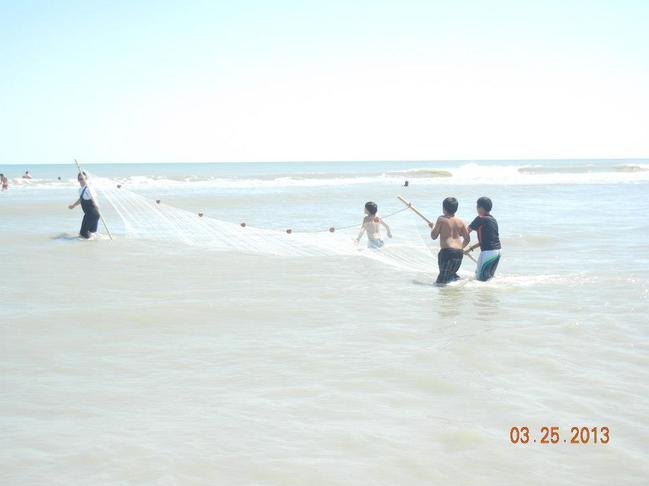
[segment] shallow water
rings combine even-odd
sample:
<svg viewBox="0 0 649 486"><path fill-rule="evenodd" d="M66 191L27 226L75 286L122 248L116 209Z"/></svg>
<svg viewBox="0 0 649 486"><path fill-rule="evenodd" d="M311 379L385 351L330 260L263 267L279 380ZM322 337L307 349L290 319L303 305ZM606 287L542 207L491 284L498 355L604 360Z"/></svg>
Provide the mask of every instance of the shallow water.
<svg viewBox="0 0 649 486"><path fill-rule="evenodd" d="M80 215L65 208L76 196L72 171L59 165L30 168L37 179L29 183L13 180L9 191L0 195L0 290L2 342L0 407L2 484L515 484L643 484L649 475L649 327L648 174L640 170L615 170L615 166L642 165L648 161L538 162L526 164L481 162L473 180L466 163L404 163L235 166L92 166L93 173L120 181L139 194L215 218L269 228L319 228L359 221L363 202L376 199L383 214L399 208L395 195L402 193L433 217L445 195L460 199L460 217L474 217L473 201L483 194L493 197L505 253L495 280L485 284L466 279L446 288L434 287L435 261L431 254L431 273L410 273L367 259L347 256L296 258L209 251L198 247L128 238L115 212L104 202L103 208L117 239L76 240ZM511 445L508 434L512 425L529 426L540 439L540 426L559 426L563 441L572 426L608 426L610 444ZM400 187L404 172L429 168L461 175L411 179L409 188ZM498 172L503 166L500 183L487 177ZM473 264L465 262L462 275L471 274Z"/></svg>

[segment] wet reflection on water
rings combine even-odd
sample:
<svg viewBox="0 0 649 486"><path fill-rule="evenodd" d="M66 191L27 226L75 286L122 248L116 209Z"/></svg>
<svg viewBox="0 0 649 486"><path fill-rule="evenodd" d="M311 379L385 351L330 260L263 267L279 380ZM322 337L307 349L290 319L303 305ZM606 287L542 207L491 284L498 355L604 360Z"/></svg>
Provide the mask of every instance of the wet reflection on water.
<svg viewBox="0 0 649 486"><path fill-rule="evenodd" d="M437 309L439 317L442 321L457 321L458 317L462 314L463 308L467 303L465 300L469 294L463 290L462 286L448 286L444 287L440 287L439 290L437 302Z"/></svg>
<svg viewBox="0 0 649 486"><path fill-rule="evenodd" d="M501 306L501 302L496 289L487 285L481 285L476 291L472 300L476 319L482 321L487 322L491 321L498 316Z"/></svg>
<svg viewBox="0 0 649 486"><path fill-rule="evenodd" d="M435 302L437 312L440 319L446 321L457 321L460 317L468 319L473 319L483 321L490 321L498 316L501 306L501 300L498 295L498 289L481 282L480 283L472 280L444 287L439 287L438 297Z"/></svg>

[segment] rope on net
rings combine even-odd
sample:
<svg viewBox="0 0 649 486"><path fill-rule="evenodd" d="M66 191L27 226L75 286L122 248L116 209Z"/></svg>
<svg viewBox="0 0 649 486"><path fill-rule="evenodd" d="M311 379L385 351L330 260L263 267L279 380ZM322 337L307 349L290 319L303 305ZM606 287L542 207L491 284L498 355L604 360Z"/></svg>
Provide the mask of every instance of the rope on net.
<svg viewBox="0 0 649 486"><path fill-rule="evenodd" d="M408 206L384 215L381 219L389 219L393 238L384 238L385 246L379 249L370 249L361 244L357 245L354 240L360 227L359 223L316 230L274 230L253 227L245 223L233 223L209 217L202 212L198 214L163 203L160 199L151 200L129 190L120 184L116 185L108 179L93 176L93 186L110 205L121 220L126 237L194 246L216 251L226 251L259 255L270 255L287 257L342 256L368 258L406 271L429 272L433 269L434 261L429 246L428 229L408 213Z"/></svg>

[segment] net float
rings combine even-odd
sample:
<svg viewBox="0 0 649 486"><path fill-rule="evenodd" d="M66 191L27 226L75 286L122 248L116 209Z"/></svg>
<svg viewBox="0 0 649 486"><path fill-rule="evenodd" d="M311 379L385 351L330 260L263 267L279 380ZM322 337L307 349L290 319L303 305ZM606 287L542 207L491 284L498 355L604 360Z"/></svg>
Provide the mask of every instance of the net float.
<svg viewBox="0 0 649 486"><path fill-rule="evenodd" d="M335 229L334 227L330 227L329 230L329 232L333 233L334 231L335 233Z"/></svg>
<svg viewBox="0 0 649 486"><path fill-rule="evenodd" d="M292 233L292 229L287 229L286 232L287 234L291 234Z"/></svg>
<svg viewBox="0 0 649 486"><path fill-rule="evenodd" d="M246 227L246 223L244 222L242 222L241 221L240 226L245 228Z"/></svg>
<svg viewBox="0 0 649 486"><path fill-rule="evenodd" d="M204 213L200 212L198 214L199 217L203 217Z"/></svg>

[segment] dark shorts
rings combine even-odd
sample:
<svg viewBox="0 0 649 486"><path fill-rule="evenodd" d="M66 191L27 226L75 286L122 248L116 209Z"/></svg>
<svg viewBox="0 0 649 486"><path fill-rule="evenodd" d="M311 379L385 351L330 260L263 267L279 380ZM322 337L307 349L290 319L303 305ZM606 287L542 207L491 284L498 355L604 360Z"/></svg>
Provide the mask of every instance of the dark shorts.
<svg viewBox="0 0 649 486"><path fill-rule="evenodd" d="M464 253L463 250L459 249L444 248L439 251L438 256L439 274L436 283L441 284L445 284L459 279L460 277L456 274L461 265Z"/></svg>
<svg viewBox="0 0 649 486"><path fill-rule="evenodd" d="M82 222L80 230L80 236L87 239L90 238L93 233L97 232L98 224L100 217L98 210L92 210L85 213Z"/></svg>

